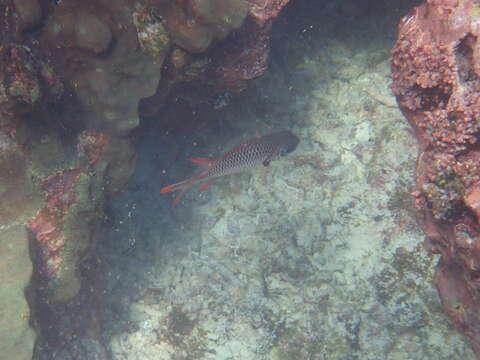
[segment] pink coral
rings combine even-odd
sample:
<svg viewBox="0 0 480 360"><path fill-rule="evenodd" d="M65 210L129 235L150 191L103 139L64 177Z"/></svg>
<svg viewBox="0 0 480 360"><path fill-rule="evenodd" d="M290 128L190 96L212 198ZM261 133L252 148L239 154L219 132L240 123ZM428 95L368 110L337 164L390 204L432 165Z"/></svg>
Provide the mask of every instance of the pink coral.
<svg viewBox="0 0 480 360"><path fill-rule="evenodd" d="M97 164L100 160L107 142L107 136L101 133L89 132L82 132L79 136L77 148L80 157L85 160L72 169L60 170L40 181L40 188L44 193L44 207L38 211L35 217L30 220L28 226L35 241L36 262L37 272L42 281L51 293L51 298L60 301L65 301L75 296L79 289L79 282L75 274L77 262L90 241L88 238L78 239L77 230L88 232L88 229L72 229L70 224L73 218L78 217L77 211L82 211L82 206L78 207L79 199L82 195L82 180L89 176L91 167ZM77 284L70 289L65 283L65 279L77 279Z"/></svg>
<svg viewBox="0 0 480 360"><path fill-rule="evenodd" d="M480 356L480 297L478 293L480 286L480 155L478 145L480 110L480 49L478 16L480 12L479 1L429 0L414 9L400 22L398 39L392 51L392 90L402 111L414 128L420 143L420 153L417 164L417 174L416 190L413 194L420 222L426 234L426 245L429 250L442 255L435 279L445 310L460 331L468 336L476 353Z"/></svg>

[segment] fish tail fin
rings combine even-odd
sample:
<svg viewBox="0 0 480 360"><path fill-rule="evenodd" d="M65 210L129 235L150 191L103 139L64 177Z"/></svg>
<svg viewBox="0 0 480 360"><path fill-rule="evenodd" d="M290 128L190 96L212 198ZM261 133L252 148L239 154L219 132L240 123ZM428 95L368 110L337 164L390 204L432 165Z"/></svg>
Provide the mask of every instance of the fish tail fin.
<svg viewBox="0 0 480 360"><path fill-rule="evenodd" d="M177 195L172 203L172 208L175 208L180 202L183 197L187 191L193 184L187 187L182 188L179 194Z"/></svg>
<svg viewBox="0 0 480 360"><path fill-rule="evenodd" d="M202 173L199 176L167 186L162 188L160 191L161 194L166 194L175 191L179 190L180 192L175 198L172 204L172 207L175 207L181 200L187 191L194 185L200 181L205 177Z"/></svg>
<svg viewBox="0 0 480 360"><path fill-rule="evenodd" d="M190 187L193 184L190 184L190 180L185 180L187 181L184 181L167 186L163 187L160 191L161 194L165 194L168 193L178 190Z"/></svg>
<svg viewBox="0 0 480 360"><path fill-rule="evenodd" d="M163 194L169 193L175 191L180 190L179 194L175 198L171 206L174 207L181 201L187 190L197 183L203 181L207 180L207 184L201 187L201 191L205 190L208 186L213 180L208 181L208 178L206 174L206 170L218 159L212 158L190 158L189 160L194 163L200 165L200 170L198 175L190 179L186 180L164 187L160 191L160 193Z"/></svg>
<svg viewBox="0 0 480 360"><path fill-rule="evenodd" d="M190 189L195 183L192 178L188 180L182 181L162 188L160 191L161 194L166 194L175 191L180 190L179 194L176 196L172 204L172 208L176 207L176 205L178 205L188 189Z"/></svg>

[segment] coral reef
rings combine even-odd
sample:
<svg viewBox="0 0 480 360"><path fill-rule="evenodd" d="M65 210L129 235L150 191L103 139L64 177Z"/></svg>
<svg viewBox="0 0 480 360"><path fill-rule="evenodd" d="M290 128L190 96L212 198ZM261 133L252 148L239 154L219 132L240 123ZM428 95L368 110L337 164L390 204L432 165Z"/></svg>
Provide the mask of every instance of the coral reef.
<svg viewBox="0 0 480 360"><path fill-rule="evenodd" d="M273 19L275 19L289 0L270 0L266 1L249 1L249 14L245 25L237 35L218 49L213 56L213 69L211 75L209 72L209 80L218 91L240 91L246 88L247 81L257 78L266 71L270 45L270 35Z"/></svg>
<svg viewBox="0 0 480 360"><path fill-rule="evenodd" d="M36 333L30 325L35 322L31 306L35 301L35 287L30 283L34 270L30 254L30 239L24 225L35 213L41 205L41 198L35 187L30 167L30 161L27 143L27 129L23 117L35 110L56 101L62 94L63 89L59 80L49 66L27 46L8 44L4 44L0 51L0 222L0 262L2 289L0 296L0 305L2 309L0 319L0 346L4 351L3 356L7 358L31 359L36 338Z"/></svg>
<svg viewBox="0 0 480 360"><path fill-rule="evenodd" d="M189 0L185 1L172 1L159 4L161 13L165 18L165 25L173 42L187 51L191 53L200 53L205 51L211 45L212 41L224 39L231 31L239 28L242 24L248 12L248 3L244 0Z"/></svg>
<svg viewBox="0 0 480 360"><path fill-rule="evenodd" d="M167 14L165 23L173 42L177 45L165 60L165 68L162 74L162 79L155 95L141 102L140 111L145 117L159 116L161 108L169 95L187 97L203 97L204 101L227 92L240 92L246 88L247 82L260 76L266 71L270 45L270 34L273 20L290 0L245 1L241 0L223 2L224 6L216 6L217 12L213 11L206 17L206 8L216 5L216 1L182 1L172 2L167 6L159 6L159 14ZM191 56L191 54L207 49L213 40L223 38L232 31L227 41L220 42L204 55ZM206 20L212 30L194 33L191 31L196 27L204 28ZM193 20L179 17L176 13L193 14ZM228 19L228 27L222 23ZM224 4L231 4L233 10L228 7ZM213 30L218 35L211 36ZM230 13L235 13L233 18ZM243 23L243 27L238 28Z"/></svg>
<svg viewBox="0 0 480 360"><path fill-rule="evenodd" d="M215 86L221 90L238 91L243 90L246 86L246 82L255 78L266 72L272 21L290 0L276 0L274 1L254 1L250 2L250 11L248 20L241 32L231 41L227 43L218 50L214 63L214 74L209 77L215 81Z"/></svg>
<svg viewBox="0 0 480 360"><path fill-rule="evenodd" d="M207 103L170 102L164 110L161 124L153 118L137 130L142 140L138 145L139 163L131 186L111 203L114 216L98 249L108 269L107 288L111 295L105 321L111 338L109 343L113 359L161 358L170 359L287 359L444 360L474 360L474 355L467 342L446 320L432 281L436 257L423 251L409 195L412 189L416 142L389 89L390 77L388 51L394 40L394 27L398 20L389 3L378 2L374 13L365 10L357 1L328 1L317 7L309 1L294 1L272 32L273 47L269 70L238 97L233 97L222 107ZM151 200L151 194L162 186L189 175L193 169L182 165L182 158L214 154L228 148L241 137L281 127L291 129L301 140L297 153L270 167L268 174L255 173L221 179L213 188L199 194L191 194L172 212L169 199ZM181 121L183 126L167 131L162 130ZM186 52L178 54L179 63ZM351 22L345 27L347 14Z"/></svg>
<svg viewBox="0 0 480 360"><path fill-rule="evenodd" d="M28 231L15 231L19 247L12 250L18 264L27 264L12 285L11 297L2 300L2 304L17 297L18 309L29 308L23 292L33 272L29 291L32 319L31 324L37 329L39 354L55 352L54 348L88 348L93 343L98 344L101 296L91 296L91 292L103 294L101 276L91 277L91 271L102 271L95 257L95 246L99 224L106 219L104 211L106 201L125 188L135 168L136 156L129 134L139 123L139 102L163 91L167 94L173 84L187 81L214 82L212 68L228 60L225 56L213 64L204 52L219 46L232 33L240 30L247 17L261 17L255 3L244 0L142 0L134 2L127 0L46 1L34 0L5 0L0 3L0 188L0 226L2 230L26 226ZM1 348L13 349L21 344L28 354L36 337L28 322L20 316L11 326L11 336L0 339ZM249 47L261 46L263 56L261 70L255 69L255 77L266 69L266 40L256 43L255 31L265 26L264 35L270 28L263 25L246 30L253 40L248 43ZM277 14L285 2L271 1L267 7L269 21ZM91 316L79 316L91 303ZM13 256L0 263L2 268L12 262ZM74 351L70 355L77 359L86 356ZM22 341L17 340L21 330L26 334ZM31 255L24 251L27 244L31 247ZM154 105L157 110L163 105L161 101ZM244 72L251 65L244 62ZM1 246L9 245L1 238ZM95 279L86 283L81 279ZM166 62L169 71L163 70Z"/></svg>
<svg viewBox="0 0 480 360"><path fill-rule="evenodd" d="M164 57L169 46L169 41L166 31L152 15L145 15L146 9L140 5L135 7L127 1L101 2L88 1L86 2L61 2L54 7L49 15L45 25L41 30L40 47L51 59L53 65L67 82L70 89L81 110L76 116L76 121L89 129L93 129L115 135L126 135L139 124L137 109L139 99L154 94L159 80Z"/></svg>
<svg viewBox="0 0 480 360"><path fill-rule="evenodd" d="M51 55L55 68L62 69L62 76L67 79L82 108L78 121L85 123L87 127L113 134L126 134L138 125L137 102L144 97L140 112L145 115L158 114L173 85L195 81L210 85L216 93L228 90L244 90L247 81L259 76L266 70L271 22L288 1L270 1L260 4L243 0L232 0L150 1L146 0L132 5L125 1L118 1L95 7L95 14L92 10L93 2L74 3L62 2L54 8L46 23L40 45L44 52ZM217 44L208 55L200 55L210 49L212 42ZM234 31L233 37L226 43L221 41ZM166 70L160 71L165 61L167 65ZM122 27L114 27L118 23L122 23ZM138 43L142 51L137 51Z"/></svg>
<svg viewBox="0 0 480 360"><path fill-rule="evenodd" d="M52 302L64 302L74 297L79 291L81 282L78 273L77 265L91 247L91 234L94 226L98 221L97 217L101 214L103 193L102 189L104 172L100 171L96 166L107 143L106 135L91 133L83 133L79 135L78 153L88 158L83 165L58 171L41 180L40 188L45 193L45 205L29 223L28 226L34 238L36 255L36 270L39 274L41 281L45 282L48 300Z"/></svg>
<svg viewBox="0 0 480 360"><path fill-rule="evenodd" d="M480 273L480 216L479 207L480 169L479 165L480 155L478 144L480 109L480 58L479 25L480 3L476 1L429 0L414 9L400 21L398 39L392 52L392 90L402 111L414 129L420 142L420 152L417 163L415 201L419 219L426 234L426 244L431 252L442 254L435 278L444 308L458 329L469 338L476 353L480 357L480 297L478 293L478 281Z"/></svg>
<svg viewBox="0 0 480 360"><path fill-rule="evenodd" d="M16 44L5 44L0 50L0 110L3 114L0 124L6 126L11 123L12 113L26 113L33 110L33 106L42 106L59 100L63 94L64 90L63 85L59 78L50 65L39 57L37 52L30 47Z"/></svg>

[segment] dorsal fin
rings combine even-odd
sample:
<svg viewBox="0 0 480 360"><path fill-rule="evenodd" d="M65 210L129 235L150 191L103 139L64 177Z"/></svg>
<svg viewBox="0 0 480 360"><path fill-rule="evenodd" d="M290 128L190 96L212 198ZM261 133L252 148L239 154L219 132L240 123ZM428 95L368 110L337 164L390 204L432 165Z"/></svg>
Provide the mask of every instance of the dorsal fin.
<svg viewBox="0 0 480 360"><path fill-rule="evenodd" d="M189 160L194 163L203 164L209 164L215 161L215 158L190 158Z"/></svg>

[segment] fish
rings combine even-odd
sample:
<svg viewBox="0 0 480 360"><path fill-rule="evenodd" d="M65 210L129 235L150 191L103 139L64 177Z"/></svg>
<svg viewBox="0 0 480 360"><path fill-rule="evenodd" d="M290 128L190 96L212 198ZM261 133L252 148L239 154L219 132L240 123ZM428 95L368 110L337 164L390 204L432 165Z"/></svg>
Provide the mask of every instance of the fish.
<svg viewBox="0 0 480 360"><path fill-rule="evenodd" d="M294 134L286 129L256 137L230 150L220 157L212 158L191 158L188 160L200 165L200 169L196 175L189 179L164 187L160 191L161 194L165 194L175 191L180 191L172 203L172 207L178 205L185 193L194 185L201 183L200 191L204 191L217 179L224 176L238 173L262 166L268 166L273 161L295 150L299 143L299 138Z"/></svg>

